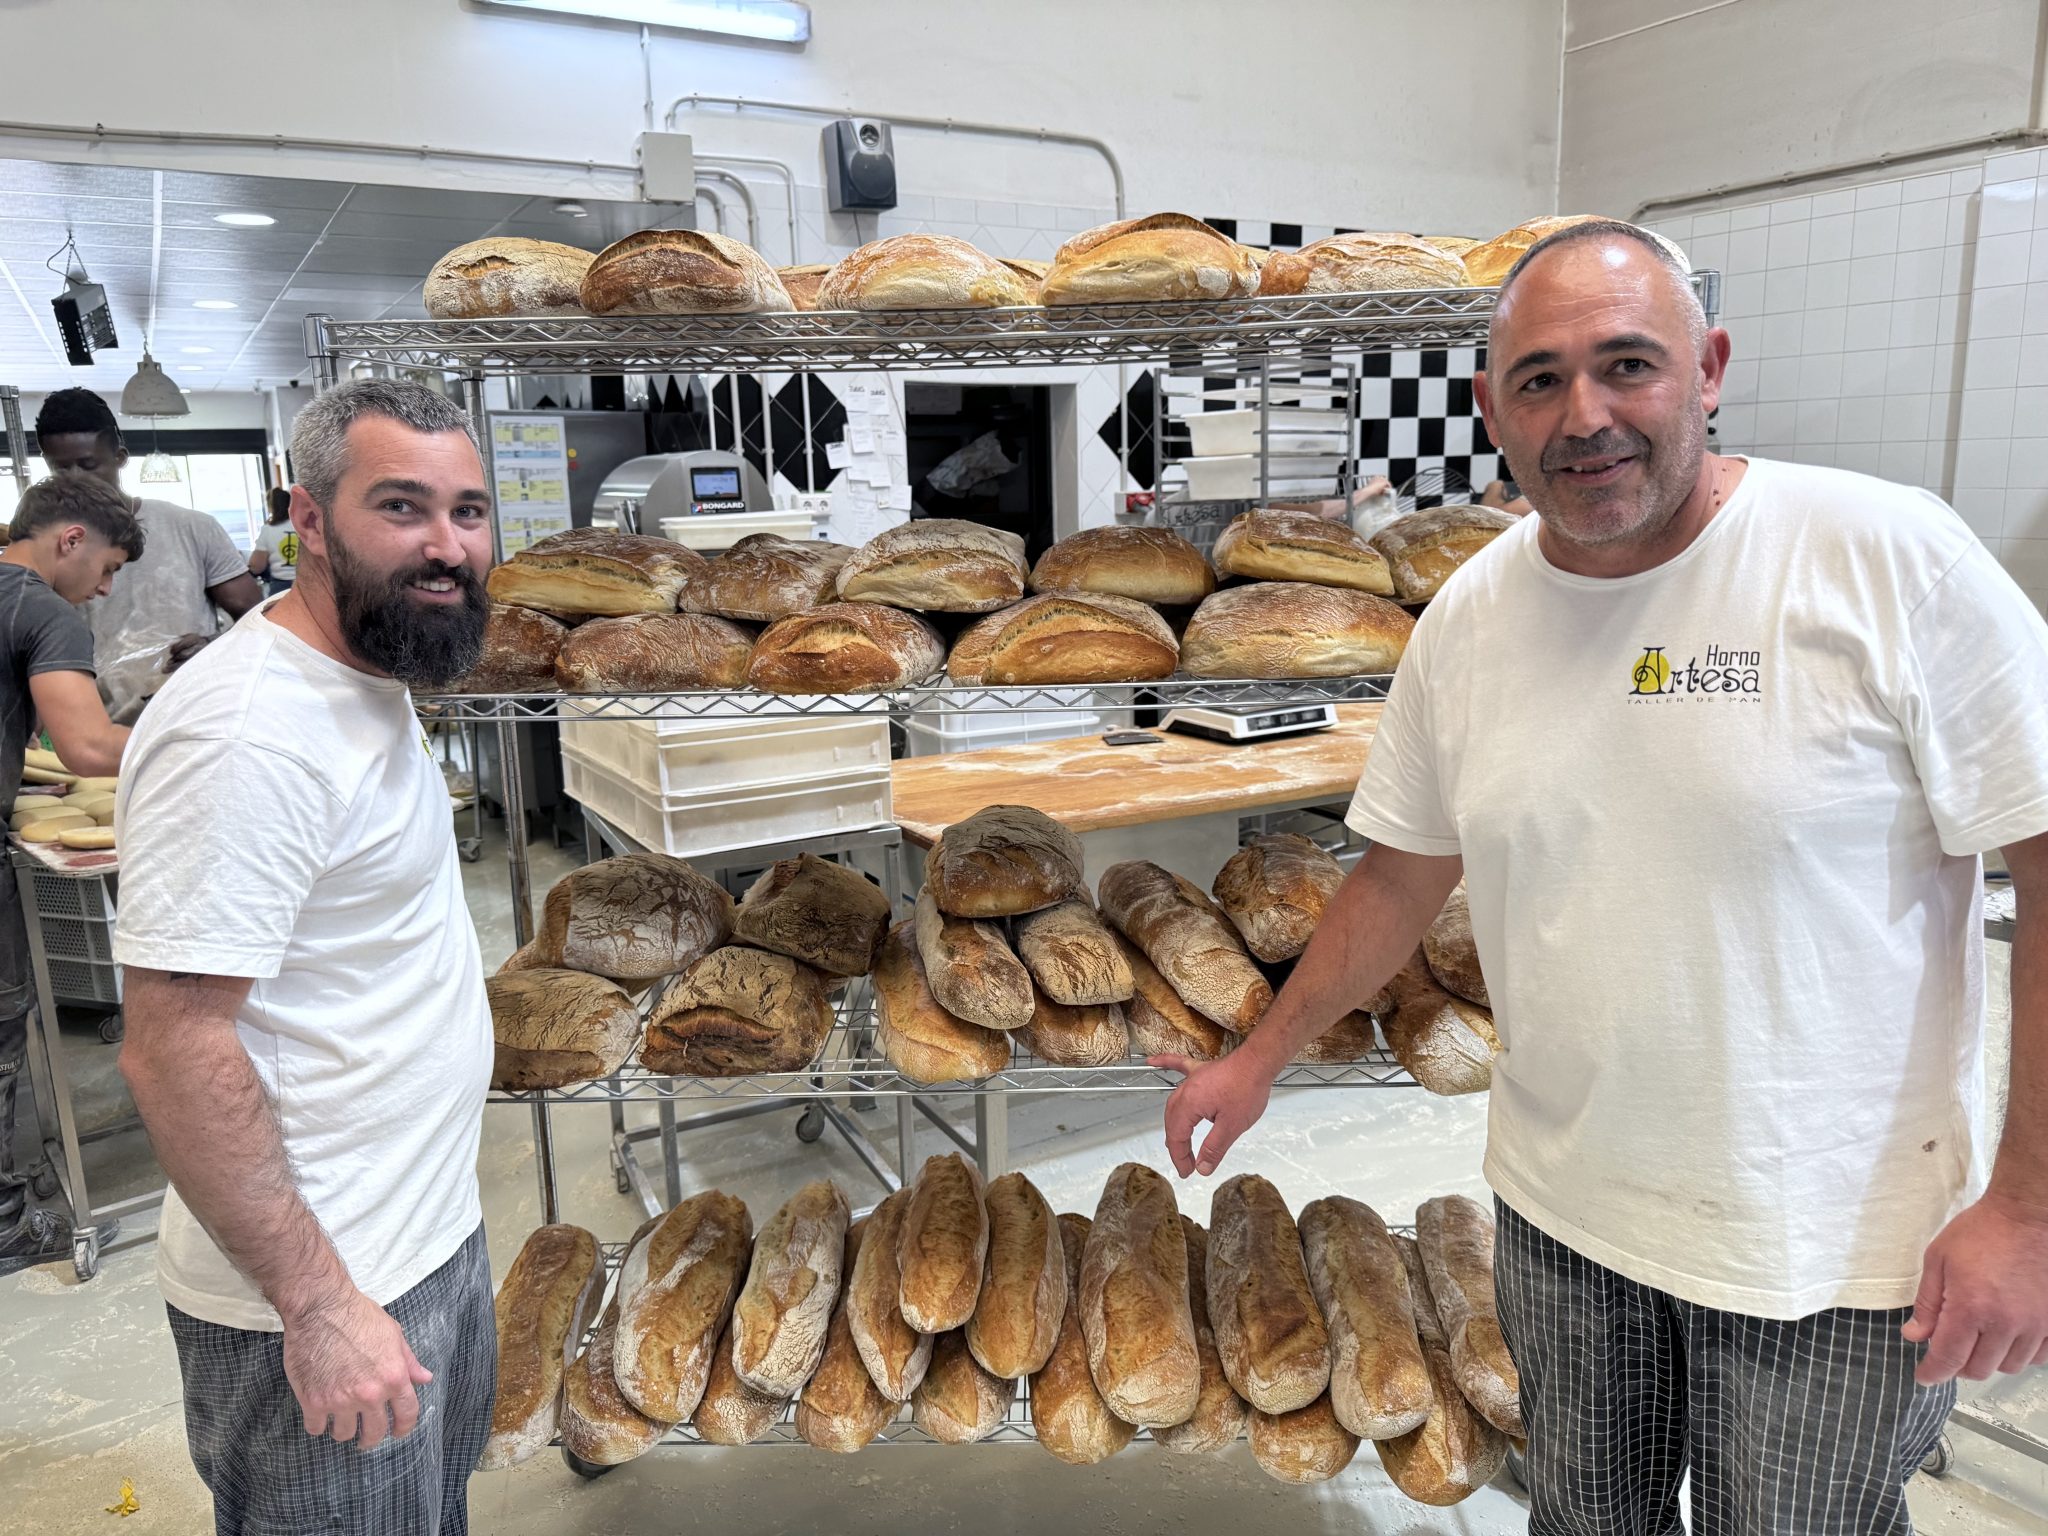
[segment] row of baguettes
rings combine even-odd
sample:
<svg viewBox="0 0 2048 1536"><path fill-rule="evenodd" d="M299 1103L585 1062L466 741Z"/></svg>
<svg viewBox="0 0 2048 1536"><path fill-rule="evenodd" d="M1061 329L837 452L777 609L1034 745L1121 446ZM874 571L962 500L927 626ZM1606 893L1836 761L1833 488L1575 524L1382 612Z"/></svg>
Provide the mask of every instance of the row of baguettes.
<svg viewBox="0 0 2048 1536"><path fill-rule="evenodd" d="M1548 217L1525 222L1490 241L1386 232L1339 234L1289 252L1267 252L1240 244L1200 220L1175 212L1100 225L1066 240L1050 263L993 257L953 236L912 233L869 242L831 266L773 267L749 245L717 233L693 230L638 230L595 254L555 242L494 236L461 245L438 261L423 284L426 310L435 319L595 314L643 315L786 312L803 309L872 311L1207 300L1497 285L1518 258L1545 235L1596 215Z"/></svg>
<svg viewBox="0 0 2048 1536"><path fill-rule="evenodd" d="M1458 1503L1500 1470L1508 1436L1524 1433L1517 1373L1501 1334L1492 1279L1493 1223L1469 1198L1439 1196L1418 1209L1416 1238L1397 1237L1368 1205L1341 1196L1315 1200L1296 1217L1269 1180L1241 1174L1216 1189L1206 1229L1178 1211L1173 1187L1156 1170L1126 1162L1110 1174L1092 1216L1055 1212L1025 1174L1009 1172L986 1185L972 1163L946 1153L859 1221L831 1181L808 1183L756 1230L744 1202L706 1190L642 1225L627 1246L608 1302L601 1248L590 1232L561 1223L530 1235L497 1292L498 1386L483 1469L518 1466L559 1434L566 1449L592 1465L619 1465L647 1452L678 1422L718 1445L756 1441L795 1404L795 1430L811 1446L846 1454L869 1444L909 1406L916 1427L945 1444L979 1442L1003 1424L1024 1380L1036 1440L1063 1463L1094 1465L1127 1446L1141 1427L1169 1452L1216 1455L1248 1432L1254 1458L1273 1478L1303 1485L1337 1476L1369 1437L1396 1486L1425 1504Z"/></svg>

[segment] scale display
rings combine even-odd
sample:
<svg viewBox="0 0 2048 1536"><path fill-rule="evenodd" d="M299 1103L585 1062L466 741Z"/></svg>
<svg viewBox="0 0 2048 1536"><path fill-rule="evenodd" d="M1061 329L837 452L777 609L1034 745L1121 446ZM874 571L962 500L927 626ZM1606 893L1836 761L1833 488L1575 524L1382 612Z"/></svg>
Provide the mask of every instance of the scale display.
<svg viewBox="0 0 2048 1536"><path fill-rule="evenodd" d="M1169 711L1161 728L1218 741L1243 742L1272 739L1332 728L1338 721L1335 705L1325 702L1280 706L1187 706Z"/></svg>

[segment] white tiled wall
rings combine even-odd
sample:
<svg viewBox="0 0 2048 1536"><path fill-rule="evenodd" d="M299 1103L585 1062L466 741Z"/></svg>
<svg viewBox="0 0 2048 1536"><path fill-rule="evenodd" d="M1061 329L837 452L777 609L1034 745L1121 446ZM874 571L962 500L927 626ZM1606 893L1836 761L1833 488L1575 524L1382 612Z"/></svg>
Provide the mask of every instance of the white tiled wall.
<svg viewBox="0 0 2048 1536"><path fill-rule="evenodd" d="M2048 610L2048 170L2037 150L1988 158L1981 167L1919 175L1663 221L1657 227L1684 246L1694 263L1724 271L1723 318L1735 350L1716 425L1718 445L1733 451L1852 469L1927 488L1949 499L2038 604Z"/></svg>

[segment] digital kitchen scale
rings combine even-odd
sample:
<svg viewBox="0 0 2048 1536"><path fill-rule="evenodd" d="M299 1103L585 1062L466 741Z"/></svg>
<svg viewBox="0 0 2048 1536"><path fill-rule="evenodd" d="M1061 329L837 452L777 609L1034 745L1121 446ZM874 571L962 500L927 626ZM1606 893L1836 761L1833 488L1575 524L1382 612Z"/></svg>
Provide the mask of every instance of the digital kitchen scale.
<svg viewBox="0 0 2048 1536"><path fill-rule="evenodd" d="M1173 709L1165 717L1161 728L1218 741L1240 743L1281 738L1331 728L1339 722L1335 705L1327 702L1276 706L1186 706Z"/></svg>

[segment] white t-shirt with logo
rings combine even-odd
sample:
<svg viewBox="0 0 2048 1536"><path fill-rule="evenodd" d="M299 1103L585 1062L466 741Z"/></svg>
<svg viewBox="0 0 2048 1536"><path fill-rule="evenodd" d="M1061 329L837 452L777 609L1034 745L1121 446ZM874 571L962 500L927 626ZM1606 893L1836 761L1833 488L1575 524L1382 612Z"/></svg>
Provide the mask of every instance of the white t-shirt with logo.
<svg viewBox="0 0 2048 1536"><path fill-rule="evenodd" d="M405 685L360 673L316 651L256 610L172 677L144 713L125 754L114 826L123 858L115 960L165 971L255 978L236 1030L275 1106L300 1192L365 1295L387 1305L450 1258L482 1221L475 1164L494 1043L475 932L464 903L444 781L424 741ZM217 1247L173 1189L166 1197L158 1247L158 1278L167 1300L192 1316L234 1328L278 1330L278 1315Z"/></svg>
<svg viewBox="0 0 2048 1536"><path fill-rule="evenodd" d="M1691 546L1661 567L1619 580L1576 577L1547 562L1528 516L1462 569L1424 614L1397 675L1348 823L1367 838L1420 854L1463 855L1475 937L1503 1046L1492 1081L1486 1175L1500 1197L1544 1232L1625 1276L1705 1306L1783 1319L1837 1306L1892 1309L1912 1302L1925 1246L1983 1183L1981 852L2048 830L2048 626L1958 517L1931 494L1836 470L1754 460L1732 497Z"/></svg>

